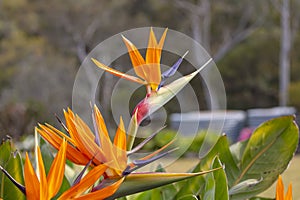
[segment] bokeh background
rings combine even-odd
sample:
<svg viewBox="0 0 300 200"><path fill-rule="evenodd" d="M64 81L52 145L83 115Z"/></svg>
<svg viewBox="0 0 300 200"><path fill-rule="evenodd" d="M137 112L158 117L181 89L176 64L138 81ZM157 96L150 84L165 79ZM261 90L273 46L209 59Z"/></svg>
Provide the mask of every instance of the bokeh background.
<svg viewBox="0 0 300 200"><path fill-rule="evenodd" d="M186 34L202 44L214 59L221 73L225 85L227 97L227 108L231 110L246 110L252 108L268 108L276 106L292 106L300 111L300 44L299 25L300 15L299 11L300 5L300 0L186 0L114 0L108 1L100 0L68 0L64 1L54 0L50 1L36 0L0 0L0 135L2 139L7 134L19 140L25 135L33 133L33 127L39 122L57 123L54 114L62 115L62 109L72 105L72 88L76 73L85 57L97 44L113 35L126 30L138 27L167 27ZM110 100L105 94L110 93L117 79L109 74L105 74L101 79L99 86L99 102L103 109L106 120L111 121L109 106ZM128 58L120 58L117 64L119 71L129 70L131 65ZM169 64L168 56L163 56L162 62ZM208 107L203 101L199 101L202 109ZM176 107L169 105L171 112L176 112Z"/></svg>

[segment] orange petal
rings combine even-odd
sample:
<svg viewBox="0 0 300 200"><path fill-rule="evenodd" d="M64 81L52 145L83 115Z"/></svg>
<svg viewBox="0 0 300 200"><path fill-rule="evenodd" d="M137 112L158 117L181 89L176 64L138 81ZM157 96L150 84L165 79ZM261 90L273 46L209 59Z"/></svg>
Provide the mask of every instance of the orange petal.
<svg viewBox="0 0 300 200"><path fill-rule="evenodd" d="M146 54L146 63L149 69L148 68L149 73L147 78L147 82L150 83L152 90L156 90L161 80L160 60L161 58L161 49L158 49L158 45L152 28L151 27L150 31L148 43L148 46Z"/></svg>
<svg viewBox="0 0 300 200"><path fill-rule="evenodd" d="M94 109L95 119L97 124L99 137L101 140L101 135L104 134L104 136L109 137L109 136L105 122L101 113L96 105L94 105Z"/></svg>
<svg viewBox="0 0 300 200"><path fill-rule="evenodd" d="M149 159L162 151L171 145L175 140L175 139L171 141L159 149L144 157L138 160L145 160Z"/></svg>
<svg viewBox="0 0 300 200"><path fill-rule="evenodd" d="M123 123L122 117L120 117L120 121L119 126L116 132L116 134L114 138L114 145L115 145L120 149L126 151L126 135L124 125L124 121Z"/></svg>
<svg viewBox="0 0 300 200"><path fill-rule="evenodd" d="M39 128L36 128L37 132L57 150L60 148L62 142L62 138L60 137L56 134L50 131L49 130L46 126L42 125L41 124ZM75 148L71 145L68 142L67 147L67 158L71 161L76 164L83 165L85 165L91 160L88 158Z"/></svg>
<svg viewBox="0 0 300 200"><path fill-rule="evenodd" d="M105 162L107 161L106 157L107 157L102 150L96 143L95 141L95 137L89 128L83 121L79 116L76 116L75 126L76 128L76 135L77 139L80 144L78 147L82 153L84 153L90 159L94 159L94 162L96 162L96 164L100 164Z"/></svg>
<svg viewBox="0 0 300 200"><path fill-rule="evenodd" d="M123 181L124 181L125 177L124 177L119 180L111 185L103 188L94 192L89 193L77 198L74 199L79 200L91 200L89 199L97 200L101 200L111 196L112 195L117 191Z"/></svg>
<svg viewBox="0 0 300 200"><path fill-rule="evenodd" d="M47 130L57 134L58 135L64 138L69 142L73 144L76 142L66 134L52 126L52 125L46 123Z"/></svg>
<svg viewBox="0 0 300 200"><path fill-rule="evenodd" d="M66 154L67 142L64 140L63 139L61 146L61 147L53 161L49 172L47 176L47 180L49 188L48 189L49 193L49 197L51 198L55 196L59 190L61 186L63 179L64 175L66 158Z"/></svg>
<svg viewBox="0 0 300 200"><path fill-rule="evenodd" d="M141 55L137 48L126 38L122 35L123 40L128 50L129 55L133 66L136 74L140 77L144 79L145 80L147 80L147 75L149 74L149 70L148 72L147 69L146 63L144 59Z"/></svg>
<svg viewBox="0 0 300 200"><path fill-rule="evenodd" d="M168 29L167 27L161 37L160 41L159 41L157 49L160 50L156 52L160 55L161 53L161 51L164 45L164 43ZM159 58L161 57L159 56L158 56Z"/></svg>
<svg viewBox="0 0 300 200"><path fill-rule="evenodd" d="M69 109L68 108L68 112L64 111L66 122L71 138L74 140L75 144L74 144L77 149L85 156L90 160L94 158L96 154L101 153L101 151L94 141L95 136L93 134L90 130L87 130L87 125L81 120L79 116L75 116L73 112ZM99 156L101 155L97 155L100 160Z"/></svg>
<svg viewBox="0 0 300 200"><path fill-rule="evenodd" d="M292 200L292 184L289 184L288 190L286 196L285 195L285 200Z"/></svg>
<svg viewBox="0 0 300 200"><path fill-rule="evenodd" d="M276 200L284 200L284 186L283 184L281 175L279 175L276 188Z"/></svg>
<svg viewBox="0 0 300 200"><path fill-rule="evenodd" d="M141 84L145 84L145 81L144 81L139 78L126 74L123 73L117 70L111 68L101 63L95 59L91 58L94 63L100 68L108 72L121 78L127 79L127 80Z"/></svg>
<svg viewBox="0 0 300 200"><path fill-rule="evenodd" d="M114 138L114 147L116 158L116 162L118 162L119 166L121 171L125 169L127 165L127 159L126 142L126 135L124 125L124 124L121 116L120 118L120 123L118 128L116 132L116 134Z"/></svg>
<svg viewBox="0 0 300 200"><path fill-rule="evenodd" d="M46 175L43 161L41 153L39 146L37 149L38 155L38 167L40 183L40 200L47 200L49 199L48 192L48 187Z"/></svg>
<svg viewBox="0 0 300 200"><path fill-rule="evenodd" d="M106 158L106 161L113 161L111 165L111 168L117 169L119 170L118 162L114 154L114 147L110 139L105 123L100 111L99 110L95 104L94 108L95 118L96 124L98 131L101 147L101 148L103 151Z"/></svg>
<svg viewBox="0 0 300 200"><path fill-rule="evenodd" d="M28 200L35 200L40 198L40 184L29 158L27 152L26 155L24 167L24 179L26 191L26 196Z"/></svg>
<svg viewBox="0 0 300 200"><path fill-rule="evenodd" d="M79 183L73 186L61 195L58 200L60 200L71 199L79 196L83 193L91 186L100 178L107 168L106 165L102 164L104 165L99 165L95 167L90 171L88 173Z"/></svg>

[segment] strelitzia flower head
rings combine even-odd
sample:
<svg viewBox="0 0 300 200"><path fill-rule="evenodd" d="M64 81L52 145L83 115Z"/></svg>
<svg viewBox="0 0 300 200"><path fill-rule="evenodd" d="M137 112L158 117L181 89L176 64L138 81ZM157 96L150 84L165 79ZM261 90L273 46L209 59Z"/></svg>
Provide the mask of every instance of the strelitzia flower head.
<svg viewBox="0 0 300 200"><path fill-rule="evenodd" d="M115 176L121 176L129 173L134 169L140 165L135 161L132 163L128 163L128 156L134 151L136 151L143 146L140 146L136 149L129 152L126 151L127 142L126 141L126 134L122 118L120 118L120 123L115 135L113 143L111 141L103 118L97 106L94 106L93 115L94 128L95 132L94 134L84 121L70 109L64 112L65 113L66 125L61 122L68 134L64 133L52 126L48 124L43 125L39 124L37 128L37 132L55 148L59 149L64 138L68 141L67 146L67 151L66 155L68 159L74 163L81 165L86 165L90 162L92 166L95 166L108 163L109 167L106 172L108 176L112 177ZM147 159L159 159L154 156L171 144L171 142L161 149L142 159L141 163L147 163Z"/></svg>
<svg viewBox="0 0 300 200"><path fill-rule="evenodd" d="M276 189L276 200L292 200L292 186L293 185L289 184L288 190L285 196L284 193L284 187L281 175L279 175L277 184Z"/></svg>
<svg viewBox="0 0 300 200"><path fill-rule="evenodd" d="M49 200L56 196L62 184L64 176L66 159L67 143L63 138L61 146L51 165L49 172L47 176L46 175L44 164L41 151L38 145L37 150L37 165L36 169L37 173L35 171L27 153L26 154L25 162L24 167L24 177L25 187L19 183L12 177L0 166L2 171L6 174L11 181L23 192L28 200ZM107 169L106 165L102 164L95 167L90 171L82 178L83 174L84 173L80 173L78 177L72 186L57 198L58 200L77 199L103 199L108 197L115 193L124 179L122 178L109 185L105 187L99 188L94 187L92 191L88 193L86 193L105 172Z"/></svg>
<svg viewBox="0 0 300 200"><path fill-rule="evenodd" d="M150 31L145 59L142 56L134 44L128 40L125 36L122 35L123 40L128 50L129 55L135 72L138 77L132 76L111 68L93 58L91 59L97 66L106 71L122 78L141 84L146 85L147 93L146 97L135 107L133 113L137 112L137 119L138 125L146 117L155 111L167 102L179 92L185 85L209 63L213 60L210 59L200 68L191 74L178 79L168 85L164 85L166 81L166 79L174 75L186 55L187 55L188 51L184 53L182 57L169 69L161 74L160 64L162 51L167 33L167 28L163 33L158 43L153 30L151 27Z"/></svg>
<svg viewBox="0 0 300 200"><path fill-rule="evenodd" d="M68 134L66 134L52 126L48 124L43 125L41 124L36 128L37 132L55 148L59 148L63 139L68 140L67 149L67 158L75 164L86 165L91 161L91 165L96 166L105 163L110 162L111 169L115 169L111 172L114 174L121 174L123 169L125 169L127 165L126 144L126 140L123 121L120 117L120 123L115 136L114 145L110 140L109 135L103 118L97 107L94 107L93 118L95 131L95 135L82 119L77 115L73 113L71 109L64 111L66 125L62 124Z"/></svg>

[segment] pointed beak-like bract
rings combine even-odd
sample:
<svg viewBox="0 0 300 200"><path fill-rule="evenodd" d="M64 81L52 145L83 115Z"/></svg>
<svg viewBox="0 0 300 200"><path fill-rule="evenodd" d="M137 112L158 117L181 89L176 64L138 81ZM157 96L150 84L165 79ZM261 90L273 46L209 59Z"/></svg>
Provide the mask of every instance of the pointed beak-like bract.
<svg viewBox="0 0 300 200"><path fill-rule="evenodd" d="M148 95L137 105L133 112L134 114L137 110L138 111L137 116L138 123L141 123L146 117L150 115L161 107L169 101L185 86L203 69L207 66L209 65L212 60L213 59L209 59L207 62L202 65L199 69L188 75L182 77L174 81L169 84L162 87L156 92Z"/></svg>

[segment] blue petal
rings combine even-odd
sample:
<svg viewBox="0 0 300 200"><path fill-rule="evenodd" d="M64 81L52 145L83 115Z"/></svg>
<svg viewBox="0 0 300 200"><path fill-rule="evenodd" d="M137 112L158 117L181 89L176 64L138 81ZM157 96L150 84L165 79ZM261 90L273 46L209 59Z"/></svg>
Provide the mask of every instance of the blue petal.
<svg viewBox="0 0 300 200"><path fill-rule="evenodd" d="M79 183L81 180L85 172L92 162L93 160L92 158L85 166L81 172L79 174L74 181L72 185L73 186Z"/></svg>
<svg viewBox="0 0 300 200"><path fill-rule="evenodd" d="M185 56L187 55L188 51L172 66L172 67L163 73L162 73L161 77L162 75L162 79L160 84L158 88L158 89L163 86L167 78L168 78L174 75L177 70L182 62Z"/></svg>
<svg viewBox="0 0 300 200"><path fill-rule="evenodd" d="M132 150L127 152L127 156L129 156L134 153L138 151L139 150L153 138L163 129L167 126L164 126L162 127L156 131L147 138L133 149Z"/></svg>

